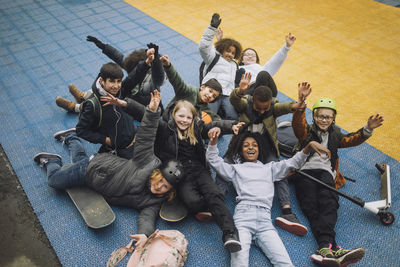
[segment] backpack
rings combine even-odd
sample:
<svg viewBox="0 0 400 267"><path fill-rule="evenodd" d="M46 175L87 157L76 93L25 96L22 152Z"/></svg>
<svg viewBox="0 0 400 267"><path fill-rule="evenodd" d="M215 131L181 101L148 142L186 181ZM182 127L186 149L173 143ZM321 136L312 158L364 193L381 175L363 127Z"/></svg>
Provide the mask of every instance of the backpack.
<svg viewBox="0 0 400 267"><path fill-rule="evenodd" d="M143 234L144 238L139 238L135 244L140 244L134 248L132 246L134 239L125 247L122 247L114 251L111 255L107 263L107 267L114 267L125 257L128 252L131 252L132 254L127 264L127 267L160 267L164 266L177 267L183 267L188 254L187 246L188 242L184 235L177 230L157 230L147 238ZM138 238L138 236L129 235L132 238Z"/></svg>
<svg viewBox="0 0 400 267"><path fill-rule="evenodd" d="M94 109L96 120L97 121L98 121L97 125L98 129L101 125L102 121L102 110L100 102L96 94L92 94L89 98L85 100L84 104L89 103L91 103ZM80 107L82 110L83 105L81 105Z"/></svg>
<svg viewBox="0 0 400 267"><path fill-rule="evenodd" d="M297 137L295 135L292 127L292 123L289 121L281 121L283 122L278 122L277 126L276 137L277 135L278 146L281 155L288 158L292 157L297 152L295 147L298 141Z"/></svg>
<svg viewBox="0 0 400 267"><path fill-rule="evenodd" d="M209 65L204 73L205 64L204 60L201 64L199 70L199 82L201 87L203 79L208 73L209 73L219 60L220 56L219 54L216 54L213 60L210 65Z"/></svg>

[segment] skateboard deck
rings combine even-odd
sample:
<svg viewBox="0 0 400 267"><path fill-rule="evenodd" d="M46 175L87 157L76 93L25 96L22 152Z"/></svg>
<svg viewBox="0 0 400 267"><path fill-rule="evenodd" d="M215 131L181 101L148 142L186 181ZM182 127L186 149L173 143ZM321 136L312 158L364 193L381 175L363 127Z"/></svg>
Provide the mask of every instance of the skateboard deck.
<svg viewBox="0 0 400 267"><path fill-rule="evenodd" d="M66 190L71 199L80 213L88 227L95 229L103 228L111 224L115 219L115 215L113 211L102 195L99 194L91 189L87 187L73 187Z"/></svg>
<svg viewBox="0 0 400 267"><path fill-rule="evenodd" d="M171 222L177 222L183 219L187 216L188 212L185 206L179 199L176 198L171 201L167 201L163 202L163 203L160 210L159 215L163 220Z"/></svg>

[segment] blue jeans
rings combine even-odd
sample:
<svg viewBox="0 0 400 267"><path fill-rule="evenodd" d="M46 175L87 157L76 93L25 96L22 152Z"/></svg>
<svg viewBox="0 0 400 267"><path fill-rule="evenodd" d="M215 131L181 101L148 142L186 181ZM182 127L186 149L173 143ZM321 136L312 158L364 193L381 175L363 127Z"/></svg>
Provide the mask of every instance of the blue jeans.
<svg viewBox="0 0 400 267"><path fill-rule="evenodd" d="M210 103L208 103L208 107L215 113L219 115L222 119L231 120L237 120L238 118L238 114L232 105L229 100L229 96L224 95L220 95L214 102Z"/></svg>
<svg viewBox="0 0 400 267"><path fill-rule="evenodd" d="M89 159L80 140L76 135L76 133L72 133L67 135L65 139L65 143L70 151L71 165L65 168L61 168L61 161L57 159L50 159L46 165L47 172L48 186L58 189L65 189L70 187L81 186L85 185L85 179L86 169L89 163Z"/></svg>
<svg viewBox="0 0 400 267"><path fill-rule="evenodd" d="M271 221L270 209L263 207L238 203L235 209L234 221L239 233L239 237L242 247L241 251L235 253L231 253L231 267L241 267L248 266L249 260L249 252L252 241L258 246L269 259L273 266L294 266L291 261L285 247Z"/></svg>

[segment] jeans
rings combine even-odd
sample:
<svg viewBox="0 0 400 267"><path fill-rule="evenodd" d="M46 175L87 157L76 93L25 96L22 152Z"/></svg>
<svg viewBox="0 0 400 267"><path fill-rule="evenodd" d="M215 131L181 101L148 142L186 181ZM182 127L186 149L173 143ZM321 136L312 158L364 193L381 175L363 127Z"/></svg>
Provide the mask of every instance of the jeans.
<svg viewBox="0 0 400 267"><path fill-rule="evenodd" d="M89 163L89 159L80 140L76 135L76 133L71 133L66 136L65 140L65 144L67 145L70 152L71 164L67 167L61 169L61 161L57 159L50 159L46 164L48 184L51 187L58 189L65 189L70 187L81 186L85 185L85 179L86 169Z"/></svg>
<svg viewBox="0 0 400 267"><path fill-rule="evenodd" d="M231 267L244 267L249 265L249 252L252 241L260 248L274 266L294 266L291 261L285 247L271 221L270 209L263 207L244 204L239 203L236 207L234 217L235 224L239 232L239 237L242 247L241 251L235 253L231 253Z"/></svg>
<svg viewBox="0 0 400 267"><path fill-rule="evenodd" d="M224 95L220 95L214 102L210 103L208 103L208 107L215 113L221 116L222 119L231 120L237 120L238 118L238 114L232 105L229 100L229 96Z"/></svg>

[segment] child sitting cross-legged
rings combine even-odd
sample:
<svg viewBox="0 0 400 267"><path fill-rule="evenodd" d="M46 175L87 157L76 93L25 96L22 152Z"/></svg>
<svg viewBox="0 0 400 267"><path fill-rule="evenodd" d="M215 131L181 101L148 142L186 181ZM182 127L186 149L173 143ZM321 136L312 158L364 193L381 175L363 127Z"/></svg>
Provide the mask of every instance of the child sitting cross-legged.
<svg viewBox="0 0 400 267"><path fill-rule="evenodd" d="M316 151L320 155L325 153L330 155L329 150L318 143L313 141L306 145L302 151L297 153L293 158L277 162L273 161L265 164L261 163L263 156L263 150L258 148L261 142L261 138L260 134L246 131L236 139L240 157L240 163L232 164L224 162L224 159L218 156L219 152L217 146L218 135L214 132L209 132L210 142L206 153L206 157L209 163L221 177L232 182L238 195L236 199L237 203L234 215L234 221L239 233L239 237L242 245L242 250L231 254L231 266L248 266L250 246L253 240L266 255L274 266L293 266L285 247L272 223L271 216L271 208L274 195L274 182L285 178L288 173L294 169L299 169L304 163L312 150Z"/></svg>

